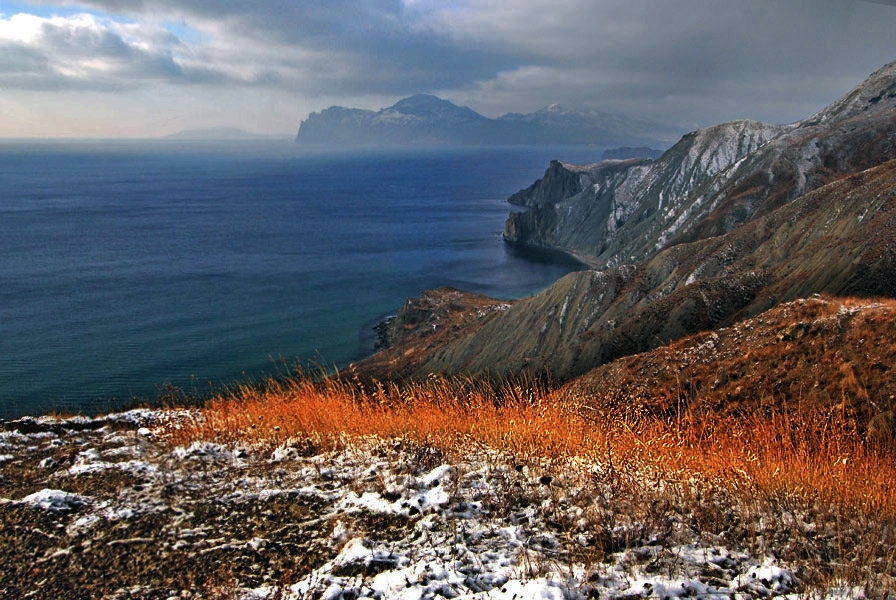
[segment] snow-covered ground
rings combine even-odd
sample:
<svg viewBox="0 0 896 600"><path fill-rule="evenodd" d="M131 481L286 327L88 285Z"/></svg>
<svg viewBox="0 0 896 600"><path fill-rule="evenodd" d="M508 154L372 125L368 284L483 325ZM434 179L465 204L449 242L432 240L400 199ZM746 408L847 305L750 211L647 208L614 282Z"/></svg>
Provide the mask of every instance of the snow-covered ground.
<svg viewBox="0 0 896 600"><path fill-rule="evenodd" d="M806 597L798 569L775 559L766 542L738 538L738 529L721 523L714 533L696 528L694 514L702 505L660 505L662 496L645 496L639 505L618 489L618 476L593 465L565 465L517 460L480 448L455 458L412 443L371 439L355 440L336 451L317 452L303 440L253 447L200 442L171 448L158 434L164 423L192 418L189 412L136 411L102 419L26 419L6 424L0 432L0 532L0 598L90 598L393 599L451 598L486 599ZM831 590L830 597L861 597L860 589ZM704 508L719 511L718 499L706 499Z"/></svg>

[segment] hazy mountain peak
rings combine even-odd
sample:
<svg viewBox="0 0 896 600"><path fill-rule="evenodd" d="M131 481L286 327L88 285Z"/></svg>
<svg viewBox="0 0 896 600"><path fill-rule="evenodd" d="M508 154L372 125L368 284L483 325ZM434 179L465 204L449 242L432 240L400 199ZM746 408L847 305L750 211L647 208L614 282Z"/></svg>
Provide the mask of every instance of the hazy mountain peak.
<svg viewBox="0 0 896 600"><path fill-rule="evenodd" d="M232 127L213 127L209 128L191 129L184 130L165 136L166 139L189 140L253 140L265 138L269 136Z"/></svg>
<svg viewBox="0 0 896 600"><path fill-rule="evenodd" d="M418 94L403 99L380 112L397 112L407 115L412 115L422 117L444 117L450 115L471 118L485 118L469 108L456 105L449 101L430 94Z"/></svg>
<svg viewBox="0 0 896 600"><path fill-rule="evenodd" d="M400 110L439 107L447 106L458 107L449 101L430 94L416 94L400 100L390 107L391 109Z"/></svg>
<svg viewBox="0 0 896 600"><path fill-rule="evenodd" d="M296 142L355 144L471 144L478 145L501 144L573 144L626 145L630 146L649 145L664 147L681 133L668 127L617 115L573 110L556 103L533 113L524 115L509 113L497 119L490 119L468 108L429 94L418 94L403 99L377 112L366 110L331 107L319 113L312 113L300 126Z"/></svg>

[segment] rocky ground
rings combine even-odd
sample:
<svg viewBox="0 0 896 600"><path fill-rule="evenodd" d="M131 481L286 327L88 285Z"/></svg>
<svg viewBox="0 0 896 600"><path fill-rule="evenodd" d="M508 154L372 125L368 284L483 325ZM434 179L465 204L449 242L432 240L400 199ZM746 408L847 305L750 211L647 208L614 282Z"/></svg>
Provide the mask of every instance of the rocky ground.
<svg viewBox="0 0 896 600"><path fill-rule="evenodd" d="M468 333L475 332L497 315L505 311L512 305L514 301L503 301L449 287L441 287L424 291L418 298L408 298L396 315L388 318L374 327L377 338L375 347L379 352L348 368L345 373L350 377L356 376L366 379L390 380L396 374L409 375L427 353L440 348L463 332Z"/></svg>
<svg viewBox="0 0 896 600"><path fill-rule="evenodd" d="M811 513L793 514L793 506L739 510L724 493L694 497L644 479L637 492L623 484L626 475L612 465L554 464L517 460L479 448L451 458L435 450L399 441L357 440L326 452L305 439L252 447L227 446L204 442L177 446L167 436L195 413L139 410L100 418L25 418L0 425L0 598L105 599L236 598L244 599L467 598L733 598L804 597L812 591L811 570L792 548L804 534L829 547L851 543L849 537L813 522ZM884 595L886 588L844 586L828 590L829 598Z"/></svg>

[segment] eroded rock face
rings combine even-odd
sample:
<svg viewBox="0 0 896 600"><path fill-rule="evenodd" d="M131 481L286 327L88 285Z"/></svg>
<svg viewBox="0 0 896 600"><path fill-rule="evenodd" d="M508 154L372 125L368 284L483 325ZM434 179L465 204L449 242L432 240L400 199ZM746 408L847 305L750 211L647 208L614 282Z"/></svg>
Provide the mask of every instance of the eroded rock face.
<svg viewBox="0 0 896 600"><path fill-rule="evenodd" d="M730 168L787 128L753 121L737 121L693 132L684 137L658 160L636 159L621 161L610 160L587 166L574 166L554 161L541 180L510 198L510 204L531 207L528 212L510 214L504 236L507 241L528 245L561 249L596 267L606 267L646 258L667 242L703 203L700 194L709 194L720 189Z"/></svg>
<svg viewBox="0 0 896 600"><path fill-rule="evenodd" d="M610 161L582 167L553 163L540 181L511 197L510 203L531 208L528 212L510 214L504 236L509 242L563 250L598 268L610 268L624 263L645 260L667 246L726 233L738 225L781 206L806 193L847 174L866 169L896 157L896 63L888 64L851 92L810 119L781 127L744 119L689 133L655 162L618 163Z"/></svg>

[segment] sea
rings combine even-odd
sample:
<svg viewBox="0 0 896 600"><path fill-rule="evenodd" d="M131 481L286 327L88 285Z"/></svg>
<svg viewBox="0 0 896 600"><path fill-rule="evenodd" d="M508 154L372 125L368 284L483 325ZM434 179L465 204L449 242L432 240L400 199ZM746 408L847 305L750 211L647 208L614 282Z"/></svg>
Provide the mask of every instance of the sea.
<svg viewBox="0 0 896 600"><path fill-rule="evenodd" d="M398 150L306 149L286 139L245 142L127 141L0 141L0 418L54 412L89 414L184 396L199 397L229 387L304 370L339 369L374 352L374 325L427 288L447 285L504 299L534 294L581 265L561 257L527 253L504 243L500 234L510 208L505 198L539 178L552 158L581 164L598 160L602 149L579 147L421 148Z"/></svg>

